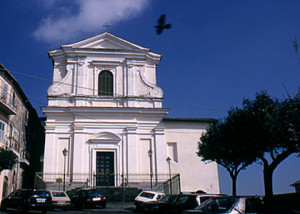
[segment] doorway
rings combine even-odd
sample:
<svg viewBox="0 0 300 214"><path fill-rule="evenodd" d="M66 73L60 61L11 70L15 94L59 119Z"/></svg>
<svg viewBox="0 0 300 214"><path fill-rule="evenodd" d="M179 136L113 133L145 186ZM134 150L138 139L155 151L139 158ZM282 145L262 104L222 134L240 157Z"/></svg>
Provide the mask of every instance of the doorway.
<svg viewBox="0 0 300 214"><path fill-rule="evenodd" d="M96 155L96 186L114 186L114 152L97 152Z"/></svg>

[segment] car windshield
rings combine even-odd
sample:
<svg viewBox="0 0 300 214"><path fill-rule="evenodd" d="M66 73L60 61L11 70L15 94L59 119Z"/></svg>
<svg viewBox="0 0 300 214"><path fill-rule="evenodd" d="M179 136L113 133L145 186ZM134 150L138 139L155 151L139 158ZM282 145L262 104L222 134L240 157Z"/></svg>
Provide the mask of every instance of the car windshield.
<svg viewBox="0 0 300 214"><path fill-rule="evenodd" d="M103 196L104 195L102 191L103 190L96 189L92 189L94 190L89 190L88 192L88 196L91 197Z"/></svg>
<svg viewBox="0 0 300 214"><path fill-rule="evenodd" d="M189 200L193 200L191 199L196 197L185 195L179 195L176 200L176 204L177 206L181 206L186 203L188 203Z"/></svg>
<svg viewBox="0 0 300 214"><path fill-rule="evenodd" d="M213 198L213 196L203 196L199 197L200 199L200 204L201 204L207 200Z"/></svg>
<svg viewBox="0 0 300 214"><path fill-rule="evenodd" d="M52 196L55 197L66 197L65 193L63 192L52 192Z"/></svg>
<svg viewBox="0 0 300 214"><path fill-rule="evenodd" d="M33 196L44 197L49 197L50 196L48 192L46 191L39 190L37 191L33 191L31 195Z"/></svg>
<svg viewBox="0 0 300 214"><path fill-rule="evenodd" d="M212 198L205 201L204 203L194 209L203 211L203 213L209 212L210 213L215 213L226 212L230 210L236 200L236 198L231 198L228 197L224 198Z"/></svg>
<svg viewBox="0 0 300 214"><path fill-rule="evenodd" d="M164 196L157 201L164 202L168 202L172 201L175 197L174 195L168 195Z"/></svg>
<svg viewBox="0 0 300 214"><path fill-rule="evenodd" d="M142 197L152 199L154 198L155 194L147 192L143 192L138 196Z"/></svg>

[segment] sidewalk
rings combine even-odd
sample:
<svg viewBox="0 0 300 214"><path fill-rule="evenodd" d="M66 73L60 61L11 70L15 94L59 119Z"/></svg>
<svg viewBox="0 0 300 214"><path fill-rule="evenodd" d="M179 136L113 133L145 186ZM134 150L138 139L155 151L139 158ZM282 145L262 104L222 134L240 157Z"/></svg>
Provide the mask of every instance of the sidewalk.
<svg viewBox="0 0 300 214"><path fill-rule="evenodd" d="M105 209L101 209L101 213L133 213L134 207L133 202L108 202L106 207ZM98 208L97 211L100 211ZM91 209L90 211L92 211Z"/></svg>

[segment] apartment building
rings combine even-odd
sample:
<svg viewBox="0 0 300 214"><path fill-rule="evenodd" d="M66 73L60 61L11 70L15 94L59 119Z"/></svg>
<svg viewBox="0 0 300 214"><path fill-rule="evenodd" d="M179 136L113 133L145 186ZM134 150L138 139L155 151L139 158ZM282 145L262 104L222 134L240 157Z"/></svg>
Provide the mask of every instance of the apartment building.
<svg viewBox="0 0 300 214"><path fill-rule="evenodd" d="M33 187L34 172L40 170L40 158L43 152L44 138L44 131L37 114L35 110L30 103L17 81L7 69L0 63L0 147L12 151L17 156L18 162L12 170L3 170L0 175L0 200L16 189L24 187Z"/></svg>

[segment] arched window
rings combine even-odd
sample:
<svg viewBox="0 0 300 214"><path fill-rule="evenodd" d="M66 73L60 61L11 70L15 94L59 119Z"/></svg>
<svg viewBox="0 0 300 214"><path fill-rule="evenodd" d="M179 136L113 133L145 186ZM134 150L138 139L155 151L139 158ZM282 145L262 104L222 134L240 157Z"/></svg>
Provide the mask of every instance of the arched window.
<svg viewBox="0 0 300 214"><path fill-rule="evenodd" d="M103 96L113 96L113 76L111 72L106 70L102 71L101 71L98 77L98 95Z"/></svg>

